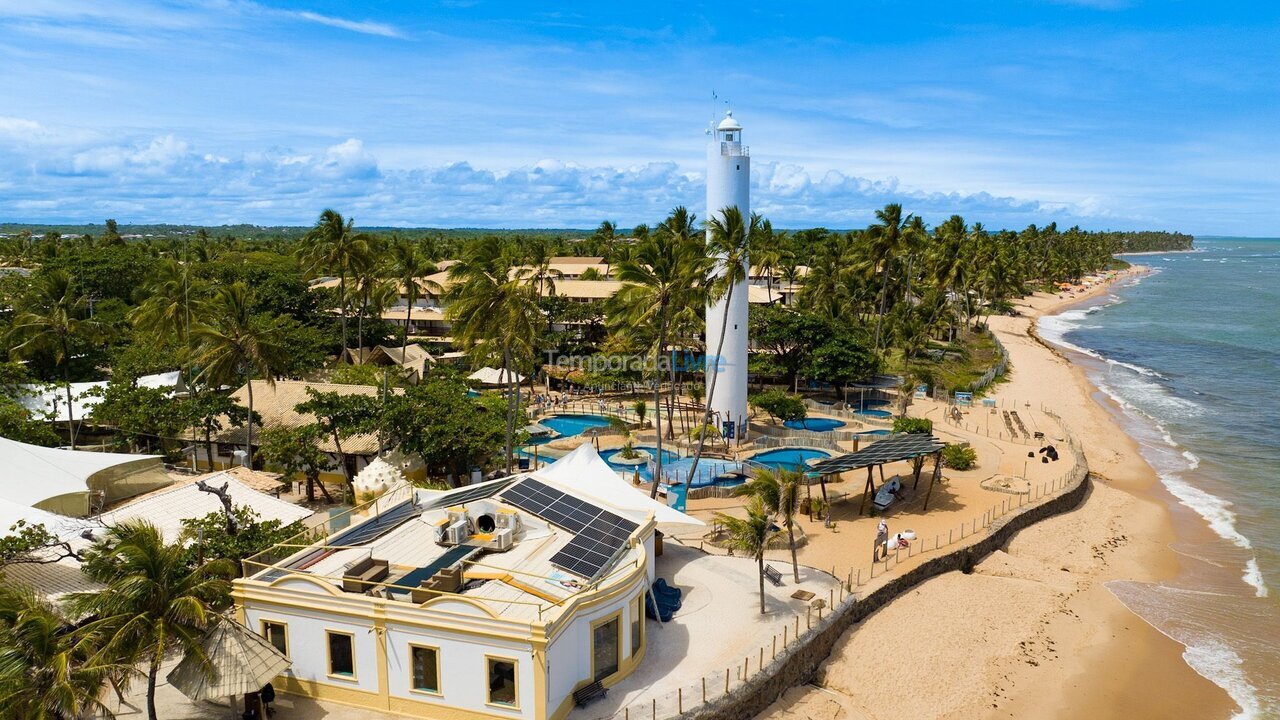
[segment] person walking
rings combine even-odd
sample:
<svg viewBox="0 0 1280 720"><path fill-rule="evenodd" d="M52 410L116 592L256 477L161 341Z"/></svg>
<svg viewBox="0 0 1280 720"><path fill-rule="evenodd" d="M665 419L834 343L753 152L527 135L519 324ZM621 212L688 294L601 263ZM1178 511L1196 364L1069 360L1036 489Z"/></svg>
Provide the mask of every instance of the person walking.
<svg viewBox="0 0 1280 720"><path fill-rule="evenodd" d="M886 519L882 518L879 523L873 550L873 563L879 561L882 555L887 558L889 532Z"/></svg>

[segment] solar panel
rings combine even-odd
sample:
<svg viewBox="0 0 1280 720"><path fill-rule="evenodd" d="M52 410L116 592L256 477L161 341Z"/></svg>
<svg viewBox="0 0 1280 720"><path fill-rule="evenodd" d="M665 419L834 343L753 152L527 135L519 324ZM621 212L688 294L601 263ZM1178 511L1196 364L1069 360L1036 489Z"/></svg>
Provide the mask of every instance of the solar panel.
<svg viewBox="0 0 1280 720"><path fill-rule="evenodd" d="M946 444L930 434L916 433L900 433L876 442L856 452L824 460L814 464L811 470L818 474L831 474L899 461L930 454L941 450Z"/></svg>
<svg viewBox="0 0 1280 720"><path fill-rule="evenodd" d="M513 476L497 480L455 489L428 500L419 508L424 511L463 504L495 495L513 483L518 478Z"/></svg>
<svg viewBox="0 0 1280 720"><path fill-rule="evenodd" d="M593 579L606 566L638 526L636 523L531 478L526 478L502 493L502 500L573 533L574 537L550 559L550 563L584 578Z"/></svg>

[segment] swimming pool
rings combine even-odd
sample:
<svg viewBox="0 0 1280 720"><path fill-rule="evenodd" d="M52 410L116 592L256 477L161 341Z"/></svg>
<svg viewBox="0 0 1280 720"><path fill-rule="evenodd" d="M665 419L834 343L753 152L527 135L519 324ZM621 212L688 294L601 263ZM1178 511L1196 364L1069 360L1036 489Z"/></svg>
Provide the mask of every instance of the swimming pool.
<svg viewBox="0 0 1280 720"><path fill-rule="evenodd" d="M611 421L606 417L598 415L553 415L536 422L555 431L561 437L571 437L579 435L587 430L608 427Z"/></svg>
<svg viewBox="0 0 1280 720"><path fill-rule="evenodd" d="M807 460L832 457L830 453L821 450L805 448L779 448L760 453L749 458L751 462L768 466L775 469L804 470L808 469Z"/></svg>
<svg viewBox="0 0 1280 720"><path fill-rule="evenodd" d="M862 431L855 434L859 436L886 436L892 434L892 431L887 429L875 429L877 430Z"/></svg>
<svg viewBox="0 0 1280 720"><path fill-rule="evenodd" d="M712 485L729 486L744 483L741 464L731 460L703 457L690 484L691 487L704 487ZM689 476L690 468L694 467L694 457L685 457L668 464L664 464L663 473L666 482L684 483Z"/></svg>
<svg viewBox="0 0 1280 720"><path fill-rule="evenodd" d="M890 411L875 409L863 409L865 410L856 411L856 414L869 417L886 418L892 417L893 413Z"/></svg>
<svg viewBox="0 0 1280 720"><path fill-rule="evenodd" d="M798 429L819 432L827 432L846 426L845 422L840 420L829 418L806 418L802 420L789 420L784 422L784 426L793 429Z"/></svg>
<svg viewBox="0 0 1280 720"><path fill-rule="evenodd" d="M629 477L637 470L643 480L648 481L652 480L652 472L649 461L638 465L631 465L613 462L613 458L622 450L618 449L604 450L599 454L614 470L627 473ZM679 457L677 453L664 449L662 454L664 467L678 461ZM657 451L656 447L648 446L638 446L634 449L647 451L651 458L655 458Z"/></svg>

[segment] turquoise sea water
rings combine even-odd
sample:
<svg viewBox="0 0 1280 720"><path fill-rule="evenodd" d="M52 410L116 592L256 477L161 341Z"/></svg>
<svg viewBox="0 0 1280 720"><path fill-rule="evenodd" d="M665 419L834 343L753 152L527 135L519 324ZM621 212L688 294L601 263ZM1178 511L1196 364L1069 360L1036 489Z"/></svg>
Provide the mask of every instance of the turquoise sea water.
<svg viewBox="0 0 1280 720"><path fill-rule="evenodd" d="M1158 585L1118 582L1108 586L1127 606L1188 648L1184 656L1192 667L1227 690L1242 708L1239 718L1280 718L1280 495L1280 239L1197 238L1197 252L1131 257L1131 261L1152 267L1153 273L1113 289L1110 295L1039 322L1042 337L1087 355L1082 361L1093 382L1119 405L1123 421L1169 492L1184 572L1179 578Z"/></svg>

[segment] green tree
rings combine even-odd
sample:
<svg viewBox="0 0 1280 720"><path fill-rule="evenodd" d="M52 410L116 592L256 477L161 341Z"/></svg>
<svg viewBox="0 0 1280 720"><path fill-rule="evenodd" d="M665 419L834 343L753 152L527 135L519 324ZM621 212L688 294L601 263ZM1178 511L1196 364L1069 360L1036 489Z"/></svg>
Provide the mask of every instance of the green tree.
<svg viewBox="0 0 1280 720"><path fill-rule="evenodd" d="M807 414L807 409L802 398L798 396L791 395L780 389L771 389L754 394L748 400L748 404L763 411L776 421L782 421L803 420Z"/></svg>
<svg viewBox="0 0 1280 720"><path fill-rule="evenodd" d="M903 232L911 216L904 217L901 204L892 203L875 212L878 223L867 229L866 238L868 242L867 253L874 266L878 267L881 278L880 300L874 340L874 346L877 353L880 349L881 321L887 309L890 270L893 262L902 250L905 242Z"/></svg>
<svg viewBox="0 0 1280 720"><path fill-rule="evenodd" d="M78 342L89 340L98 334L99 326L97 322L86 318L87 299L75 289L71 276L64 271L56 270L41 275L33 282L26 308L15 316L9 331L11 342L16 342L10 353L16 359L27 359L43 353L51 355L57 367L61 368L66 390L70 447L76 448L77 429L71 384L71 364L73 346Z"/></svg>
<svg viewBox="0 0 1280 720"><path fill-rule="evenodd" d="M50 447L57 446L61 440L46 420L33 417L30 411L12 398L0 395L0 436L23 443Z"/></svg>
<svg viewBox="0 0 1280 720"><path fill-rule="evenodd" d="M491 396L469 397L467 385L459 379L429 375L423 382L405 389L403 395L392 395L387 400L380 424L388 445L396 447L402 452L418 454L429 470L436 474L455 473L462 477L471 467L484 465L503 445L507 437L504 400ZM522 426L527 418L519 417Z"/></svg>
<svg viewBox="0 0 1280 720"><path fill-rule="evenodd" d="M847 403L847 384L863 378L875 373L879 366L878 358L865 345L856 332L845 330L837 333L829 340L813 350L810 359L807 375L819 381L839 386L845 393Z"/></svg>
<svg viewBox="0 0 1280 720"><path fill-rule="evenodd" d="M312 273L319 274L329 272L336 273L339 279L338 296L338 308L341 320L341 347L344 352L347 347L348 310L347 281L355 264L368 253L369 234L354 232L354 219L346 219L334 209L324 209L314 227L304 236L301 248L301 257Z"/></svg>
<svg viewBox="0 0 1280 720"><path fill-rule="evenodd" d="M724 528L726 544L734 550L748 554L756 560L758 567L759 597L761 615L766 613L764 586L764 554L769 542L776 533L773 523L769 516L769 510L759 498L755 497L746 506L747 518L740 518L722 513L715 514L715 521Z"/></svg>
<svg viewBox="0 0 1280 720"><path fill-rule="evenodd" d="M209 628L220 619L218 613L230 605L230 578L234 573L234 565L226 560L209 560L193 567L187 563L186 550L181 543L167 543L158 528L144 521L130 521L110 529L106 539L87 552L83 568L91 578L106 585L104 591L73 594L68 606L76 616L93 618L81 628L100 645L94 657L99 663L111 659L147 663L147 711L149 720L159 720L155 703L155 690L161 664L169 653L178 650L208 666L200 641Z"/></svg>
<svg viewBox="0 0 1280 720"><path fill-rule="evenodd" d="M720 332L715 354L708 356L708 362L719 363L723 353L723 348L734 291L737 285L746 281L750 242L751 238L758 233L759 216L752 215L749 225L739 209L735 206L722 209L719 217L713 217L707 222L708 234L708 254L716 260L708 294L709 299L718 302L722 300L725 311L722 315ZM707 390L708 400L701 424L705 426L711 424L711 404L715 396L717 382L721 373L713 372ZM702 431L686 483L691 484L697 470L705 444L706 433Z"/></svg>
<svg viewBox="0 0 1280 720"><path fill-rule="evenodd" d="M614 333L635 344L647 344L651 357L648 369L652 380L657 451L655 477L661 477L664 439L661 406L662 361L668 348L669 332L675 321L675 315L686 304L695 299L696 288L703 283L706 264L687 237L673 232L665 222L657 232L638 244L631 256L616 266L616 275L624 284L609 302L609 319ZM687 212L682 206L673 210L670 226L682 225ZM657 483L653 483L650 497L656 497ZM669 408L667 429L670 434L671 417Z"/></svg>
<svg viewBox="0 0 1280 720"><path fill-rule="evenodd" d="M235 506L232 512L237 529L235 534L228 533L226 517L223 511L219 510L197 518L182 519L182 537L188 542L185 546L185 562L194 568L207 560L224 560L233 563L238 568L241 561L266 550L299 534L305 529L300 521L287 524L275 519L263 521L258 513L248 506Z"/></svg>
<svg viewBox="0 0 1280 720"><path fill-rule="evenodd" d="M468 352L476 363L496 360L504 372L508 403L505 453L507 470L512 471L517 415L519 411L518 369L523 365L532 363L541 319L536 288L528 279L528 271L512 266L495 237L469 245L460 260L449 268L448 276L452 284L448 292L449 306L445 312L451 321L455 343Z"/></svg>
<svg viewBox="0 0 1280 720"><path fill-rule="evenodd" d="M332 438L338 457L343 456L342 441L356 435L369 432L374 429L379 411L379 401L374 395L344 394L336 392L321 392L309 387L306 389L309 399L295 407L295 412L316 417L315 424L320 434ZM354 498L353 478L346 464L340 462L350 495Z"/></svg>
<svg viewBox="0 0 1280 720"><path fill-rule="evenodd" d="M318 446L322 433L317 425L308 425L296 428L283 427L267 428L262 433L260 454L265 464L278 470L286 482L299 475L305 479L307 502L315 502L314 490L318 487L328 503L334 501L320 478L321 473L334 468L329 455Z"/></svg>
<svg viewBox="0 0 1280 720"><path fill-rule="evenodd" d="M425 291L440 294L442 290L439 284L425 278L437 272L437 266L423 255L418 245L409 239L400 238L391 244L389 260L392 274L399 282L407 302L407 307L402 344L402 353L407 347L414 306Z"/></svg>
<svg viewBox="0 0 1280 720"><path fill-rule="evenodd" d="M252 314L252 293L242 282L218 289L207 307L208 320L191 329L197 348L198 363L202 368L199 379L213 385L246 382L249 418L254 416L252 379L259 375L273 386L276 371L284 362L286 348L282 343L282 318ZM253 468L253 422L248 423L247 449L249 466Z"/></svg>
<svg viewBox="0 0 1280 720"><path fill-rule="evenodd" d="M0 583L0 703L6 717L28 720L73 720L97 713L110 714L100 699L111 679L131 671L130 667L103 657L95 657L85 634L77 632L73 624L56 605L38 596L32 589L17 583Z"/></svg>
<svg viewBox="0 0 1280 720"><path fill-rule="evenodd" d="M756 470L754 476L746 483L735 490L735 494L757 499L762 507L779 519L787 533L793 568L793 579L796 584L800 582L794 531L795 519L800 512L801 500L801 488L804 482L804 476L799 472L783 469L773 471L761 468Z"/></svg>

